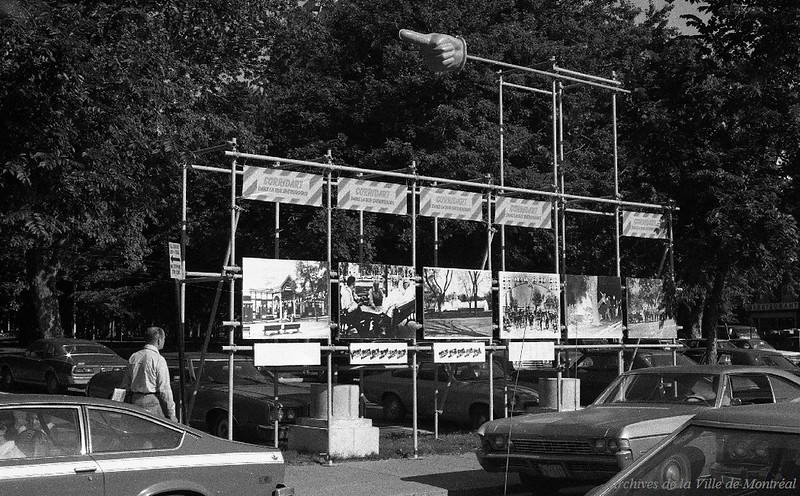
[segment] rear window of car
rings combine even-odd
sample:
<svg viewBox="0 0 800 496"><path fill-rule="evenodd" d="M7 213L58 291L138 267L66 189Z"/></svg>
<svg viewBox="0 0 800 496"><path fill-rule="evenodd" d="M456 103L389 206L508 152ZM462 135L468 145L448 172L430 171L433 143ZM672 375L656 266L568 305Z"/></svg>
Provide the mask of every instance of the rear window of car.
<svg viewBox="0 0 800 496"><path fill-rule="evenodd" d="M86 354L114 355L115 353L109 348L105 346L97 344L70 344L62 346L63 354L67 355Z"/></svg>
<svg viewBox="0 0 800 496"><path fill-rule="evenodd" d="M89 414L90 443L92 452L118 452L176 448L180 445L183 438L183 432L171 428L146 418L116 410L111 410L91 408Z"/></svg>

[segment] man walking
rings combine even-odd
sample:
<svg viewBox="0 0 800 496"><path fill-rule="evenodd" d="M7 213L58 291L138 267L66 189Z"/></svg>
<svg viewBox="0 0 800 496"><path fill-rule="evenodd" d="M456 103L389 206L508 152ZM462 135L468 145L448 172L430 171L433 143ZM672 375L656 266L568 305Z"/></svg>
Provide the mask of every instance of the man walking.
<svg viewBox="0 0 800 496"><path fill-rule="evenodd" d="M169 371L165 360L158 351L163 348L165 340L165 332L159 327L148 327L145 332L145 344L142 350L138 351L131 355L121 387L127 389L126 401L141 407L158 416L162 415L177 422L175 405L171 388Z"/></svg>

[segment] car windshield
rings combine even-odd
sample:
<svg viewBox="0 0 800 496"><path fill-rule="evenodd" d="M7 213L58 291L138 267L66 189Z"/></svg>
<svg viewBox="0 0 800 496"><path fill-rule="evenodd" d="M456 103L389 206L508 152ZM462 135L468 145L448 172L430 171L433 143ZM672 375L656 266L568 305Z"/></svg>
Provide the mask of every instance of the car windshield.
<svg viewBox="0 0 800 496"><path fill-rule="evenodd" d="M594 404L645 403L697 403L709 405L715 403L719 382L719 376L715 374L691 373L670 372L629 374L618 377L597 400Z"/></svg>
<svg viewBox="0 0 800 496"><path fill-rule="evenodd" d="M744 430L697 426L688 426L647 460L624 477L612 484L613 490L607 494L616 496L669 494L672 490L681 495L730 494L793 494L793 486L785 485L800 478L800 435L796 434L759 432L754 430Z"/></svg>
<svg viewBox="0 0 800 496"><path fill-rule="evenodd" d="M464 381L485 381L489 379L489 369L487 363L481 362L483 363L473 363L453 364L452 369L454 377L459 380ZM494 362L494 368L493 373L495 379L502 379L504 375L504 372L501 366Z"/></svg>
<svg viewBox="0 0 800 496"><path fill-rule="evenodd" d="M245 361L234 361L234 385L263 384L272 384L251 362ZM215 361L205 361L202 378L200 382L224 384L228 383L230 370L228 361ZM199 360L193 362L196 374L199 368Z"/></svg>
<svg viewBox="0 0 800 496"><path fill-rule="evenodd" d="M68 355L98 354L103 355L115 355L114 351L107 347L99 344L68 344L63 346L63 354Z"/></svg>
<svg viewBox="0 0 800 496"><path fill-rule="evenodd" d="M783 356L778 354L770 354L768 355L758 355L754 357L755 366L756 365L775 367L779 367L785 369L795 369L796 367L793 363Z"/></svg>

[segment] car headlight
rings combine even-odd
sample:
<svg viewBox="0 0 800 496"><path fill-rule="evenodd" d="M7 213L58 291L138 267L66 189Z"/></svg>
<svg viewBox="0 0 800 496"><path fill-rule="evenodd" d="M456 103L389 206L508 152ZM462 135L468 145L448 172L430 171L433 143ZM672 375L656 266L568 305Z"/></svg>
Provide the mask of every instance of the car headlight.
<svg viewBox="0 0 800 496"><path fill-rule="evenodd" d="M508 446L507 439L504 435L497 435L490 437L491 447L496 450L503 450Z"/></svg>
<svg viewBox="0 0 800 496"><path fill-rule="evenodd" d="M614 454L623 451L630 450L630 444L628 439L614 438L605 438L603 439L596 439L592 444L594 449L597 453Z"/></svg>

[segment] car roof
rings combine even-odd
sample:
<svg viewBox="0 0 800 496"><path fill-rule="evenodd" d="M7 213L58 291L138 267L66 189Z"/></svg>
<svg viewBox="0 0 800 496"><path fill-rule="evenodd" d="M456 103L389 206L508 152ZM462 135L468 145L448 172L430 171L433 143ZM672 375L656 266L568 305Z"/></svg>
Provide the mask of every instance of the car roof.
<svg viewBox="0 0 800 496"><path fill-rule="evenodd" d="M63 337L61 338L42 338L37 340L36 342L41 342L50 343L56 345L83 344L89 344L102 346L107 347L105 344L96 341L83 339L67 338Z"/></svg>
<svg viewBox="0 0 800 496"><path fill-rule="evenodd" d="M632 370L624 374L651 374L667 372L708 374L735 373L764 373L777 374L790 377L797 377L792 374L784 372L780 369L775 367L767 367L744 365L704 365L699 364L695 365L689 365L669 366L655 367Z"/></svg>
<svg viewBox="0 0 800 496"><path fill-rule="evenodd" d="M128 408L127 404L120 402L107 399L75 395L39 394L30 394L0 393L0 406L22 406L49 405L54 406L84 405L115 406ZM134 411L140 411L136 408Z"/></svg>
<svg viewBox="0 0 800 496"><path fill-rule="evenodd" d="M769 430L800 433L800 403L790 402L784 403L749 405L732 408L724 408L701 412L693 419L692 423L710 425L723 424L722 427L744 429L756 426L765 427Z"/></svg>
<svg viewBox="0 0 800 496"><path fill-rule="evenodd" d="M205 360L210 361L228 360L230 355L226 353L213 352L205 354ZM201 352L184 352L185 359L194 360L201 360ZM166 352L161 355L166 359L177 360L179 356L178 352ZM253 361L252 357L237 355L235 357L235 361L246 361L251 362Z"/></svg>

